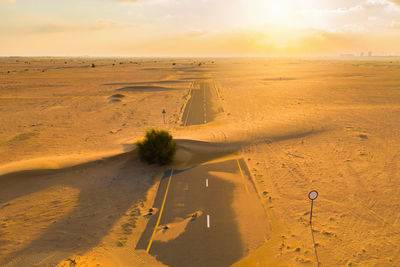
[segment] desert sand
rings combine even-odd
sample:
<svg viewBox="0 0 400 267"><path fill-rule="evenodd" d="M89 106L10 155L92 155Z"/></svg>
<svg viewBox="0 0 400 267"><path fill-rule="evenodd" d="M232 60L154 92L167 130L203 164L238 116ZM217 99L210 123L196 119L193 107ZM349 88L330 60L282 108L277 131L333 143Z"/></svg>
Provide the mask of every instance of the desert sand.
<svg viewBox="0 0 400 267"><path fill-rule="evenodd" d="M265 245L251 248L247 255L233 266L317 266L317 261L323 266L395 266L400 264L400 175L399 171L400 127L400 59L362 60L314 59L283 59L273 58L247 59L53 58L0 58L0 265L11 266L85 266L163 266L154 257L135 247L147 223L146 213L152 207L162 173L169 167L148 166L138 161L135 151L135 141L143 137L147 130L154 127L169 130L178 140L178 151L173 167L185 167L213 160L219 157L243 157L248 166L269 221ZM215 88L214 105L218 107L218 114L204 125L183 126L182 117L190 96L190 86L199 81L206 81ZM310 200L306 197L310 190L317 190L320 196L314 201L313 228L309 225ZM187 223L183 220L178 225L173 235L180 235ZM172 237L158 235L157 239L166 240ZM167 111L165 124L161 111ZM190 140L205 141L204 146ZM242 218L241 224L250 219Z"/></svg>

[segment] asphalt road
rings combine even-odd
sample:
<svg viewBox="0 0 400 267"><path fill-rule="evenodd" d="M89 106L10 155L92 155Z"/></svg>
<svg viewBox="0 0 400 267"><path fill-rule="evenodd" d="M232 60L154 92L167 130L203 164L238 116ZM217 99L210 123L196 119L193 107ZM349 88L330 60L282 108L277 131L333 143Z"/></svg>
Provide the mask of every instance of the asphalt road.
<svg viewBox="0 0 400 267"><path fill-rule="evenodd" d="M193 85L191 92L191 97L188 102L186 106L185 110L183 114L182 121L183 125L186 126L204 124L213 120L216 114L214 104L212 100L215 94L212 82L206 81L196 81Z"/></svg>
<svg viewBox="0 0 400 267"><path fill-rule="evenodd" d="M264 209L255 188L246 165L243 159L232 158L214 162L205 163L183 170L170 170L166 172L160 182L154 205L156 212L150 216L147 226L138 243L136 248L145 250L164 264L175 267L208 266L229 266L236 262L258 247L264 244L267 236L268 222ZM213 119L216 113L212 98L216 96L212 82L200 81L193 85L190 100L187 104L183 117L183 125L190 125L203 124ZM170 236L166 239L160 239L159 236ZM163 229L166 224L169 229ZM194 213L197 217L191 218Z"/></svg>
<svg viewBox="0 0 400 267"><path fill-rule="evenodd" d="M163 263L169 266L230 266L248 254L251 249L242 241L245 239L252 240L252 248L262 245L265 241L267 221L262 205L256 193L254 185L249 177L247 168L243 160L231 159L222 162L205 164L184 170L174 170L171 177L171 171L166 172L160 183L154 206L159 210L162 208L161 218L159 212L151 216L146 228L137 245L136 249L143 249ZM153 234L157 226L157 231L174 231L174 222L189 218L196 212L201 215L188 223L183 233L173 239L166 242L155 240ZM220 177L214 173L227 173L234 177L232 181ZM238 207L234 206L235 198L240 200L243 205ZM239 226L240 223L247 225L246 231L240 231ZM170 229L162 230L163 225L168 225Z"/></svg>

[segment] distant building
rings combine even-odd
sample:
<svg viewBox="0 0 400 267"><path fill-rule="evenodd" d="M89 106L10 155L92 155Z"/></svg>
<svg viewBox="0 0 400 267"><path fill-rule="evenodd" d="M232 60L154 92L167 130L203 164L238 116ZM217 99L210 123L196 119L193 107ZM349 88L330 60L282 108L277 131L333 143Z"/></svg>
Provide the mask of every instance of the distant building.
<svg viewBox="0 0 400 267"><path fill-rule="evenodd" d="M364 52L361 52L360 55L360 57L363 57L364 56Z"/></svg>
<svg viewBox="0 0 400 267"><path fill-rule="evenodd" d="M372 52L370 50L368 53L369 58L370 57L372 56Z"/></svg>

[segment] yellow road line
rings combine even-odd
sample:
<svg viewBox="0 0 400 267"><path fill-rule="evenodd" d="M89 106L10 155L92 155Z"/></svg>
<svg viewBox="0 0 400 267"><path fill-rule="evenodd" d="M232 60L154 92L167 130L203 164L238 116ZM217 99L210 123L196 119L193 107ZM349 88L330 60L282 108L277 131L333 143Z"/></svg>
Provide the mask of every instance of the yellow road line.
<svg viewBox="0 0 400 267"><path fill-rule="evenodd" d="M193 89L192 87L194 87L194 82L193 82L190 91L191 98L189 99L190 103L189 105L187 114L186 119L184 123L184 127L185 125L186 127L188 118L191 108L191 107L193 100L192 93Z"/></svg>
<svg viewBox="0 0 400 267"><path fill-rule="evenodd" d="M245 178L242 171L240 164L238 159L237 158L237 162L241 175L244 180ZM244 185L247 192L249 195L249 190L247 186L246 181L244 181Z"/></svg>
<svg viewBox="0 0 400 267"><path fill-rule="evenodd" d="M158 219L156 223L155 227L149 242L148 246L146 250L146 253L148 253L150 249L152 242L152 240L155 234L159 224L161 218L165 203L167 195L171 181L173 173L173 169L171 169L171 175L170 175L166 190L162 204L159 214Z"/></svg>

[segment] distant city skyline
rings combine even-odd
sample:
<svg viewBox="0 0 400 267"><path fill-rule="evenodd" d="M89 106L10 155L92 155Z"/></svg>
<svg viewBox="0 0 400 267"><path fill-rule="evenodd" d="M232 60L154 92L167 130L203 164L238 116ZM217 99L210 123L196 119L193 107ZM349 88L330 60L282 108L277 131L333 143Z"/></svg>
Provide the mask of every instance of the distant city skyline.
<svg viewBox="0 0 400 267"><path fill-rule="evenodd" d="M25 56L80 56L84 55L95 56L338 56L342 54L351 54L367 56L370 51L375 55L400 55L400 0L330 0L326 1L314 0L303 1L297 0L233 0L229 1L219 0L94 0L73 1L61 0L0 0L0 56L20 55Z"/></svg>

